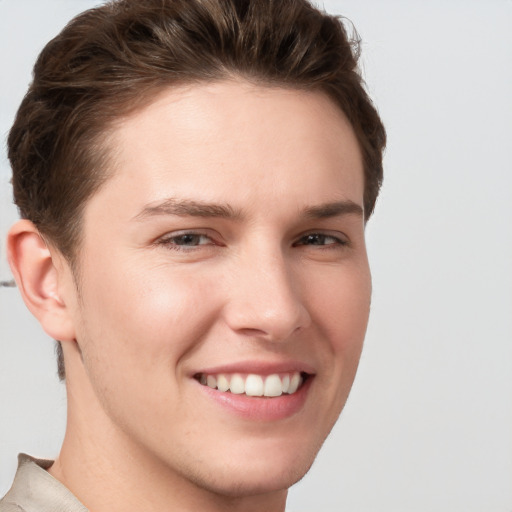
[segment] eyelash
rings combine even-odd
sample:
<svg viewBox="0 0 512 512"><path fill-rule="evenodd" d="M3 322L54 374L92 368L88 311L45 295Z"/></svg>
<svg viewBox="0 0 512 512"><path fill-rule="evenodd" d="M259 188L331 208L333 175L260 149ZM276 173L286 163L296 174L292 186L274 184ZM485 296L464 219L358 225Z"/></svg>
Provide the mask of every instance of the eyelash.
<svg viewBox="0 0 512 512"><path fill-rule="evenodd" d="M300 245L306 245L319 246L328 249L338 248L341 246L348 246L348 241L336 236L320 232L312 232L314 233L309 233L300 237L298 241L293 244L294 247ZM312 243L308 244L302 243L308 240L312 242L316 239L316 241L322 240L325 242L328 238L335 242L327 243Z"/></svg>
<svg viewBox="0 0 512 512"><path fill-rule="evenodd" d="M191 231L171 234L163 237L157 241L157 245L161 245L172 250L183 252L187 252L196 250L201 246L206 246L223 245L217 243L208 235L204 233L196 232ZM312 232L301 236L297 241L293 243L292 247L303 246L312 246L321 247L326 250L333 249L337 249L349 245L348 241L336 236L320 232ZM200 243L201 238L209 240L207 243ZM329 243L324 243L328 240L332 241ZM187 244L188 237L190 245ZM186 243L177 243L180 241Z"/></svg>

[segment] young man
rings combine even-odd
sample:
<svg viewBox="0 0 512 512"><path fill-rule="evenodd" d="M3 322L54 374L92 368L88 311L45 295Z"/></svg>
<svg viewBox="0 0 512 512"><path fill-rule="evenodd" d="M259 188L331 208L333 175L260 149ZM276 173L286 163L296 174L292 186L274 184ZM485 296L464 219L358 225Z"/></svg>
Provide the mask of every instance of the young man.
<svg viewBox="0 0 512 512"><path fill-rule="evenodd" d="M304 476L343 408L356 372L368 318L371 286L363 232L381 185L385 130L363 87L357 68L357 50L338 20L316 10L304 0L147 0L120 0L82 14L42 51L34 69L34 80L20 108L8 139L16 203L23 218L8 233L9 261L26 304L48 334L60 342L59 371L68 389L68 424L61 452L54 462L22 456L13 486L0 503L0 512L25 510L108 511L284 511L287 489Z"/></svg>

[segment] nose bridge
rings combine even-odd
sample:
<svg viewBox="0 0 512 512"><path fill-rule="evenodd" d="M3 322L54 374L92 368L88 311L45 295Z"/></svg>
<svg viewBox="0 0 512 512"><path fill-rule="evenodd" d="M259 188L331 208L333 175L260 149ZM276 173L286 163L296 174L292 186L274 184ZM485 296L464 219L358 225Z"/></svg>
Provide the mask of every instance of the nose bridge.
<svg viewBox="0 0 512 512"><path fill-rule="evenodd" d="M268 243L266 247L259 246L258 250L248 250L243 254L239 256L230 302L228 306L228 321L234 330L276 341L284 340L297 330L306 327L310 321L309 314L303 300L300 282L294 281L293 269L290 261L279 246L273 246Z"/></svg>

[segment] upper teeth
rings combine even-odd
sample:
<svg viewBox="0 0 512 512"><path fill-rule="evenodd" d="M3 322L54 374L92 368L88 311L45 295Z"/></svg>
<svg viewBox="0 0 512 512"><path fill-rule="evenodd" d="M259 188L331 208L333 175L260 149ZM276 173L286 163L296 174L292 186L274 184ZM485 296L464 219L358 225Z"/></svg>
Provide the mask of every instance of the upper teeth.
<svg viewBox="0 0 512 512"><path fill-rule="evenodd" d="M285 374L273 374L266 376L251 374L244 376L240 374L222 374L212 375L201 374L198 379L202 384L223 392L229 391L235 394L245 394L249 396L256 396L275 397L280 396L284 393L291 394L295 393L300 386L303 380L299 371Z"/></svg>

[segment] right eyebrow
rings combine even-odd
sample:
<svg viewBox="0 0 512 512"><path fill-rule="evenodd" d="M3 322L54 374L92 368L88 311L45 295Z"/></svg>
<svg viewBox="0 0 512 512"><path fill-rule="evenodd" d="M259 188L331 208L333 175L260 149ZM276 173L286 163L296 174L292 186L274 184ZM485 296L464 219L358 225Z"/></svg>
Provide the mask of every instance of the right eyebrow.
<svg viewBox="0 0 512 512"><path fill-rule="evenodd" d="M212 203L183 199L169 198L154 204L147 204L133 219L141 221L151 217L169 215L179 216L206 217L212 217L239 220L242 218L242 212L227 204Z"/></svg>

